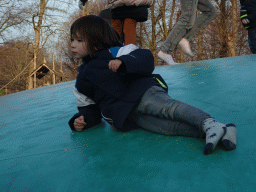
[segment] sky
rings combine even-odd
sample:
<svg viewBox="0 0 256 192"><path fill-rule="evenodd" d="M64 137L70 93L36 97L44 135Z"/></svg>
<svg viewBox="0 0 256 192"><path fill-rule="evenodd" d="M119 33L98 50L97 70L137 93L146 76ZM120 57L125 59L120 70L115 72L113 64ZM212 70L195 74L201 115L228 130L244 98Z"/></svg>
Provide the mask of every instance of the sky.
<svg viewBox="0 0 256 192"><path fill-rule="evenodd" d="M66 10L69 14L59 13L57 14L61 16L55 17L55 18L57 21L62 22L67 21L68 18L70 14L77 10L78 11L79 10L78 5L78 0L49 0L49 2L47 5L50 7L56 7L60 9ZM20 27L12 27L7 30L4 32L3 33L7 41L13 39L17 39L21 38L25 36L29 37L33 36L34 39L34 33L32 24L30 25L28 25ZM35 1L39 2L41 0L12 0L12 2L17 2L17 5L16 3L17 8L26 6L26 4L32 5L36 2ZM0 39L0 43L2 43L6 40ZM6 0L0 0L0 1L4 2ZM65 3L61 3L61 1L63 2L67 2ZM39 6L38 9L39 11ZM0 11L1 13L1 9Z"/></svg>

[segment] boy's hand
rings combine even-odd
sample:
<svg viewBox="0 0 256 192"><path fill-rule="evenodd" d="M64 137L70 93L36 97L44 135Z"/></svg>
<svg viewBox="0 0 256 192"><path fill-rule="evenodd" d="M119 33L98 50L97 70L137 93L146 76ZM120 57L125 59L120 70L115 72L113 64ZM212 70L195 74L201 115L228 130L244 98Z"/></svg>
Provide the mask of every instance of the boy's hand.
<svg viewBox="0 0 256 192"><path fill-rule="evenodd" d="M119 59L113 59L115 60L111 60L109 63L109 70L110 68L113 72L117 72L117 70L120 66L122 63L123 62Z"/></svg>
<svg viewBox="0 0 256 192"><path fill-rule="evenodd" d="M246 25L246 24L250 23L249 19L242 19L242 23Z"/></svg>
<svg viewBox="0 0 256 192"><path fill-rule="evenodd" d="M84 121L84 116L81 115L80 117L76 118L74 122L74 126L77 131L82 131L84 127L86 124Z"/></svg>

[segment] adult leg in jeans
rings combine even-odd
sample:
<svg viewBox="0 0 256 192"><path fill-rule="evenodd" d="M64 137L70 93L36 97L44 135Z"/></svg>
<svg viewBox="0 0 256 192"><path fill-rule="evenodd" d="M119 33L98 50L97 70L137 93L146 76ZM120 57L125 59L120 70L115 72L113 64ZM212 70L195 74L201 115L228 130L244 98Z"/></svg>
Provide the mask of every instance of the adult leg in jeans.
<svg viewBox="0 0 256 192"><path fill-rule="evenodd" d="M173 64L173 60L171 54L177 45L178 43L183 52L190 56L194 56L190 48L189 42L198 32L201 29L208 23L212 20L215 15L215 7L211 4L210 0L181 0L181 8L182 14L179 20L170 33L167 38L158 54L158 56L169 64ZM196 18L196 12L198 8L202 13Z"/></svg>
<svg viewBox="0 0 256 192"><path fill-rule="evenodd" d="M252 28L254 29L249 29L248 32L248 36L249 46L253 54L256 54L256 28Z"/></svg>
<svg viewBox="0 0 256 192"><path fill-rule="evenodd" d="M222 137L228 140L228 147L224 141L224 144L229 150L235 149L236 139L236 130L235 125L231 124L225 125L216 121L212 116L202 110L187 104L171 98L161 87L153 86L147 90L143 96L140 103L136 109L134 113L140 113L154 116L159 117L163 119L168 119L188 124L197 128L199 132L206 132L206 144L204 152L207 154L211 153L214 149L219 141ZM227 131L227 127L233 127L228 130L228 138L224 137L225 131Z"/></svg>
<svg viewBox="0 0 256 192"><path fill-rule="evenodd" d="M202 12L196 17L195 22L193 26L185 36L188 40L190 40L198 34L199 30L200 30L205 26L215 17L216 13L215 9L210 0L198 0L198 2L197 9Z"/></svg>
<svg viewBox="0 0 256 192"><path fill-rule="evenodd" d="M181 15L178 22L175 25L168 36L158 53L158 57L166 62L167 62L167 64L171 65L175 64L171 55L174 50L179 43L181 43L183 52L186 53L191 56L193 55L190 49L190 47L188 41L182 38L189 32L193 26L195 22L197 7L198 0L181 0ZM182 42L180 41L183 40Z"/></svg>
<svg viewBox="0 0 256 192"><path fill-rule="evenodd" d="M198 0L181 0L181 10L182 12L178 22L175 25L168 36L163 45L161 48L161 51L168 54L171 54L174 50L177 45L186 34L193 26L195 22L197 7Z"/></svg>

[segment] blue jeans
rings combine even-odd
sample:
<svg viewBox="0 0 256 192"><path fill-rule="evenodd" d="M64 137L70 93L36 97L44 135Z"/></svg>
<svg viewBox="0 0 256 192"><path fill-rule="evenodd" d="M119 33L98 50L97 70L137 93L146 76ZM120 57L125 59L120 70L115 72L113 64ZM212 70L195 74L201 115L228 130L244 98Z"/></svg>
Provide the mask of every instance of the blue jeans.
<svg viewBox="0 0 256 192"><path fill-rule="evenodd" d="M249 29L248 32L248 36L249 46L253 54L256 54L256 28L251 28L253 29Z"/></svg>
<svg viewBox="0 0 256 192"><path fill-rule="evenodd" d="M216 13L215 10L214 6L211 4L210 0L181 0L181 15L178 22L175 25L171 31L163 45L160 50L165 53L171 54L177 45L183 37L188 38L186 39L191 40L199 31L201 29L213 19ZM201 14L197 17L196 18L196 13L197 9L201 11Z"/></svg>
<svg viewBox="0 0 256 192"><path fill-rule="evenodd" d="M209 114L197 108L187 104L171 98L161 87L153 86L147 90L143 96L140 103L134 112L133 117L137 125L146 130L156 133L167 135L177 136L200 137L204 137L203 126L203 122L208 118L212 118Z"/></svg>

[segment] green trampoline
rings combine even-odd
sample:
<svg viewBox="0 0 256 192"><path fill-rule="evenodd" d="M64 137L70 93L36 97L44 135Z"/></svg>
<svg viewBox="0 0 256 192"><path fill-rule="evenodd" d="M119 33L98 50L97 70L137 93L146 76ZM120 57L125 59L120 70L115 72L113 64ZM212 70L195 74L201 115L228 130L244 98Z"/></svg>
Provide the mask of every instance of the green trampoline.
<svg viewBox="0 0 256 192"><path fill-rule="evenodd" d="M171 97L195 106L211 114L218 120L224 123L234 123L237 127L237 149L233 151L226 151L219 145L213 154L203 155L205 140L185 137L176 137L160 135L142 130L136 130L124 133L115 131L112 127L102 120L100 124L83 132L72 132L68 125L69 119L77 112L76 99L72 91L75 81L67 82L17 93L0 97L0 191L48 191L61 192L65 191L98 192L185 192L193 191L200 192L212 192L255 191L256 184L256 64L256 55L243 56L179 64L175 66L164 66L156 67L155 72L161 74L169 86L169 93Z"/></svg>

